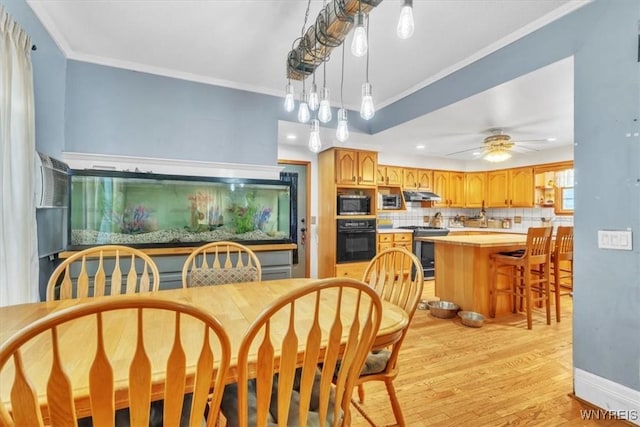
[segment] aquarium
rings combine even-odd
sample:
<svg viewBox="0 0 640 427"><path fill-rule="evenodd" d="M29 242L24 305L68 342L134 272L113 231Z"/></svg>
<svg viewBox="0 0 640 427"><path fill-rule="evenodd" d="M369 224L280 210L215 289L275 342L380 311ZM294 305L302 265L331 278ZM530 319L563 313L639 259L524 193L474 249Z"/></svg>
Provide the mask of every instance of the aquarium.
<svg viewBox="0 0 640 427"><path fill-rule="evenodd" d="M103 244L120 244L137 247L195 246L214 241L227 240L245 244L288 243L292 241L290 229L293 217L295 225L295 213L292 209L290 182L275 180L251 180L167 175L93 170L70 170L70 176L68 242L71 250Z"/></svg>

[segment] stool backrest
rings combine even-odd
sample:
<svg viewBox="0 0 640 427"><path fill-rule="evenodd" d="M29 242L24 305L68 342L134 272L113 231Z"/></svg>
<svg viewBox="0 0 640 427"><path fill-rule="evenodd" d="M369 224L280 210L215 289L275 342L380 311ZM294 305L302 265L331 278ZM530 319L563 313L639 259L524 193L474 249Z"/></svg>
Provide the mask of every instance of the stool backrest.
<svg viewBox="0 0 640 427"><path fill-rule="evenodd" d="M571 260L573 257L573 226L559 226L557 230L555 242L554 253L554 259L559 261L564 260Z"/></svg>
<svg viewBox="0 0 640 427"><path fill-rule="evenodd" d="M525 254L529 265L548 263L550 259L552 234L552 227L529 227L527 235L527 246Z"/></svg>

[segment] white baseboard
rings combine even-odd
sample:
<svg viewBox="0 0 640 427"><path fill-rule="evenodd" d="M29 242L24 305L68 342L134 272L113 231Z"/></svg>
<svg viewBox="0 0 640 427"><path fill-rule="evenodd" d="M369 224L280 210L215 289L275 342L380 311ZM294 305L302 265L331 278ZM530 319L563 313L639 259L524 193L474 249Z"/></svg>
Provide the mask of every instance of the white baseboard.
<svg viewBox="0 0 640 427"><path fill-rule="evenodd" d="M576 397L588 402L610 414L626 420L633 424L640 425L640 391L635 390L580 369L574 367L574 389Z"/></svg>

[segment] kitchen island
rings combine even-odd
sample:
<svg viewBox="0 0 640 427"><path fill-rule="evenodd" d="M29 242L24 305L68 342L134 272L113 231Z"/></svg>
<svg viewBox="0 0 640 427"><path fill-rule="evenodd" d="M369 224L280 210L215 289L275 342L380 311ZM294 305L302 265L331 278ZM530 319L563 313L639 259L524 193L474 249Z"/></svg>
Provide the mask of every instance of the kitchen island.
<svg viewBox="0 0 640 427"><path fill-rule="evenodd" d="M489 316L489 309L491 276L490 269L490 257L492 253L516 250L525 248L527 236L522 234L495 233L482 235L457 235L422 237L415 239L435 242L435 295L442 300L454 302L463 310L474 311ZM500 296L497 303L496 316L511 311L507 297ZM504 287L506 283L499 282L497 286Z"/></svg>

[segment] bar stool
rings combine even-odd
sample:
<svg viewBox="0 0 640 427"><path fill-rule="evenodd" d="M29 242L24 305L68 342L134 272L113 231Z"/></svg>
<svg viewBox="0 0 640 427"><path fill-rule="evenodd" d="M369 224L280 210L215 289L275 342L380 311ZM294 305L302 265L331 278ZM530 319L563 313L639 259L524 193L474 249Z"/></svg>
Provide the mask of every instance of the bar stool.
<svg viewBox="0 0 640 427"><path fill-rule="evenodd" d="M491 317L495 317L498 294L506 294L511 296L512 311L516 314L516 305L519 301L519 309L522 310L524 301L528 329L532 329L532 306L535 301L540 305L544 302L546 310L547 324L551 324L550 305L550 256L552 227L531 227L528 229L526 249L507 253L495 253L490 256L491 281L490 292L490 306L489 313ZM510 279L510 286L503 289L498 288L499 276L504 276Z"/></svg>
<svg viewBox="0 0 640 427"><path fill-rule="evenodd" d="M560 226L557 228L554 249L551 255L551 262L553 274L553 285L552 290L555 294L556 316L556 320L560 322L560 295L572 295L573 285L573 226ZM563 293L562 288L569 289Z"/></svg>

